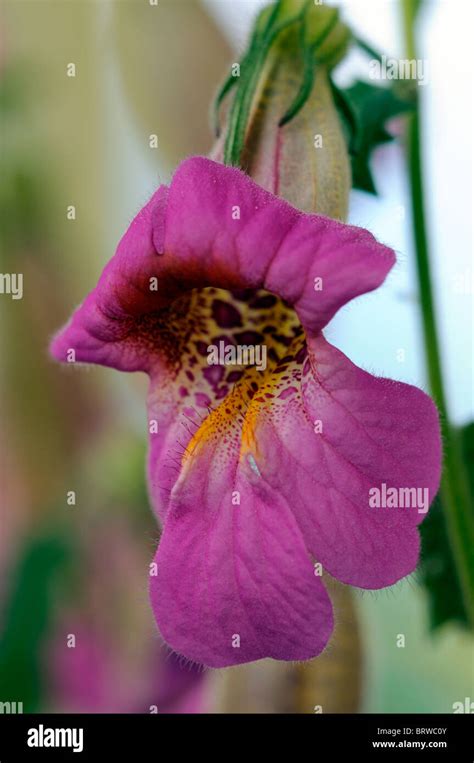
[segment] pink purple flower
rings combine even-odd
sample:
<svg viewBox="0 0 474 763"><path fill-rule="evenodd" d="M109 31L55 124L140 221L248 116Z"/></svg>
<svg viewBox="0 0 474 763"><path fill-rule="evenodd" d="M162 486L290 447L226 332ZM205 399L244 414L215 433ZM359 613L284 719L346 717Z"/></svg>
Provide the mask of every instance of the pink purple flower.
<svg viewBox="0 0 474 763"><path fill-rule="evenodd" d="M327 341L321 332L341 305L381 285L394 263L394 254L366 231L328 218L302 213L259 187L242 172L203 158L190 158L179 167L169 188L161 186L133 221L95 287L51 345L54 357L62 361L98 363L125 371L143 371L149 374L148 412L150 436L148 474L152 500L163 530L156 556L156 574L150 577L151 602L161 634L173 650L196 662L217 668L267 657L302 661L322 652L333 629L332 607L317 566L344 583L372 590L391 585L414 570L419 556L419 523L425 517L414 508L393 510L369 507L369 490L379 486L428 489L431 501L438 489L441 452L437 413L432 401L416 387L367 374ZM225 346L266 345L268 363L264 372L252 366L208 365L208 347L223 341Z"/></svg>

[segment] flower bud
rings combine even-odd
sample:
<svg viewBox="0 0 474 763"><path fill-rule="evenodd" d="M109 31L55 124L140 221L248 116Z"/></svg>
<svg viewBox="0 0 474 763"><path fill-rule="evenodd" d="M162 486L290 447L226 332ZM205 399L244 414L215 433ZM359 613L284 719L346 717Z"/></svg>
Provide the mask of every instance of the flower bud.
<svg viewBox="0 0 474 763"><path fill-rule="evenodd" d="M338 219L346 218L351 180L349 156L330 81L330 71L345 55L350 37L349 30L340 20L336 9L297 0L283 1L263 10L257 20L251 43L242 63L242 82L238 82L233 102L227 114L226 127L211 156L227 163L238 163L260 185L306 212L315 212ZM274 14L272 23L268 14Z"/></svg>

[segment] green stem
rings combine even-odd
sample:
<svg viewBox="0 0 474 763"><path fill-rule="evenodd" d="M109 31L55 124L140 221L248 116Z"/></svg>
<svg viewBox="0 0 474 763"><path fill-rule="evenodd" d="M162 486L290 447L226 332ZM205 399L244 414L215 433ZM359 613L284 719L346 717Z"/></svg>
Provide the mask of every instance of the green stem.
<svg viewBox="0 0 474 763"><path fill-rule="evenodd" d="M407 138L407 156L410 187L413 226L425 349L430 387L439 410L444 450L444 466L441 484L441 497L450 541L466 612L471 623L474 627L474 581L470 558L474 544L474 522L469 509L470 499L467 477L458 437L450 424L443 382L435 308L430 270L424 199L421 145L421 125L420 110L417 106L409 122ZM415 0L402 0L406 54L410 60L417 60L414 30L416 10L419 3Z"/></svg>

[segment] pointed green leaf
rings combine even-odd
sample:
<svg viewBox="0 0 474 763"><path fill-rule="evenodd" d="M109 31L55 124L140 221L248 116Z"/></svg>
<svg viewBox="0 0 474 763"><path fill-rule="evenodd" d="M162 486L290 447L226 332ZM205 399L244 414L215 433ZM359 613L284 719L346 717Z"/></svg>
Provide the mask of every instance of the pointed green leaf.
<svg viewBox="0 0 474 763"><path fill-rule="evenodd" d="M372 153L378 146L393 139L384 126L389 119L412 110L414 106L412 91L400 84L390 87L384 87L359 81L344 90L335 88L336 102L342 122L349 136L348 147L351 154L353 181L353 187L375 194L376 190L370 169L370 161Z"/></svg>
<svg viewBox="0 0 474 763"><path fill-rule="evenodd" d="M23 550L18 567L13 574L13 580L7 600L6 608L2 613L2 634L0 640L0 697L3 701L22 702L24 712L33 712L39 708L42 694L42 680L41 647L50 623L53 603L53 587L58 578L58 572L63 571L68 551L62 539L54 536L33 539Z"/></svg>

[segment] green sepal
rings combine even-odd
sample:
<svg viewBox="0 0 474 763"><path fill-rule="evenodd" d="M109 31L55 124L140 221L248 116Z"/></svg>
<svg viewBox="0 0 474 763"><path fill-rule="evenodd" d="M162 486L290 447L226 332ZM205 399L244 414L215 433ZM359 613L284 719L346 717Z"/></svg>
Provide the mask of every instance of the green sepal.
<svg viewBox="0 0 474 763"><path fill-rule="evenodd" d="M229 76L219 90L214 107L214 128L219 131L219 110L227 94L236 85L235 94L229 114L224 153L224 163L239 167L254 100L270 51L278 39L278 55L299 57L303 63L302 82L291 105L282 118L281 124L285 124L295 117L310 96L314 86L315 67L321 62L329 69L338 62L345 51L351 36L350 31L340 22L338 10L314 4L313 0L278 0L275 4L264 9L258 16L248 49L241 62L240 77ZM300 33L286 36L280 44L280 35L291 27Z"/></svg>
<svg viewBox="0 0 474 763"><path fill-rule="evenodd" d="M315 79L316 67L323 64L327 69L333 68L343 56L346 51L352 36L350 30L340 22L339 12L337 8L320 8L316 10L312 7L306 6L304 15L301 20L300 37L300 44L304 66L302 83L292 104L279 122L280 128L288 123L297 115L312 93Z"/></svg>
<svg viewBox="0 0 474 763"><path fill-rule="evenodd" d="M220 88L214 100L212 112L212 121L213 131L216 137L219 137L220 133L220 122L219 115L221 106L227 95L237 83L238 78L231 73Z"/></svg>
<svg viewBox="0 0 474 763"><path fill-rule="evenodd" d="M241 157L245 142L245 136L253 100L258 84L269 50L280 33L300 18L305 9L308 0L304 3L292 0L280 0L275 5L264 9L258 17L248 52L244 57L239 85L230 112L228 129L224 153L224 163L233 166L239 166Z"/></svg>
<svg viewBox="0 0 474 763"><path fill-rule="evenodd" d="M311 49L307 47L304 57L304 68L303 79L299 90L293 102L285 114L279 122L279 126L282 127L293 119L304 105L311 93L314 85L315 77L315 71L314 56Z"/></svg>

